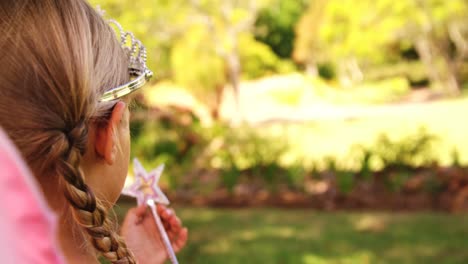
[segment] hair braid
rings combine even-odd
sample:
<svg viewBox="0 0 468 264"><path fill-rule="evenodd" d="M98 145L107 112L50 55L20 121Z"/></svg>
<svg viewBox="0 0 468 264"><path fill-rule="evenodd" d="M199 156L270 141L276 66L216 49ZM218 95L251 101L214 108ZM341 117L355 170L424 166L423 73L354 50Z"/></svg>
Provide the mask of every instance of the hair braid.
<svg viewBox="0 0 468 264"><path fill-rule="evenodd" d="M106 120L113 103L100 103L100 96L112 87L116 87L129 80L128 59L114 31L92 7L84 0L39 0L8 1L0 0L0 81L0 124L17 145L38 181L49 203L61 216L64 221L69 213L97 251L114 263L135 263L134 258L123 241L114 230L111 219L107 215L108 208L91 190L80 167L84 167L82 161L86 149L88 134L87 128L91 120ZM50 190L63 190L63 197ZM62 202L67 203L69 210L63 211ZM62 227L69 227L67 221Z"/></svg>
<svg viewBox="0 0 468 264"><path fill-rule="evenodd" d="M73 218L86 232L91 237L92 243L96 250L113 263L136 263L133 256L126 246L124 242L112 228L112 222L107 216L107 210L84 181L84 176L80 166L81 157L85 153L88 133L86 122L82 121L68 133L63 133L65 142L62 146L63 147L62 158L57 161L57 169L60 176L61 174L64 180L62 182L64 194L71 206Z"/></svg>

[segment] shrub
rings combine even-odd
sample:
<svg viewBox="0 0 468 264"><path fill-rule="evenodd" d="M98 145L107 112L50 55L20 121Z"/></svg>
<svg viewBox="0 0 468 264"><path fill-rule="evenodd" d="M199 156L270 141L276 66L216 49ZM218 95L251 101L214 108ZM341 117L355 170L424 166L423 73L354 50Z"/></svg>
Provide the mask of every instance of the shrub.
<svg viewBox="0 0 468 264"><path fill-rule="evenodd" d="M381 135L375 145L375 154L382 162L384 167L412 167L429 166L434 162L435 156L433 146L437 137L427 132L426 128L421 128L416 132L400 139L394 140L385 135Z"/></svg>
<svg viewBox="0 0 468 264"><path fill-rule="evenodd" d="M249 79L253 79L277 73L283 74L292 72L296 70L295 65L291 61L278 58L268 45L265 44L256 40L251 35L245 35L240 38L240 53L243 75L244 78Z"/></svg>
<svg viewBox="0 0 468 264"><path fill-rule="evenodd" d="M279 184L292 184L298 176L296 170L287 168L280 163L280 159L284 154L288 147L284 140L275 137L261 136L252 129L248 127L244 127L240 129L233 130L226 128L218 128L218 134L204 153L204 159L208 160L209 164L221 170L222 181L228 189L232 189L239 180L255 181L259 181L263 183L271 190L276 190Z"/></svg>

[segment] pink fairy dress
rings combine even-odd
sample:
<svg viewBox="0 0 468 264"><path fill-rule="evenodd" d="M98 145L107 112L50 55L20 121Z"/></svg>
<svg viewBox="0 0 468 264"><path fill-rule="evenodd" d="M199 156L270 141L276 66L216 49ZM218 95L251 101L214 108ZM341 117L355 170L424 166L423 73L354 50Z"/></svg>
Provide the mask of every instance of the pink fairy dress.
<svg viewBox="0 0 468 264"><path fill-rule="evenodd" d="M7 137L5 133L0 129L0 263L24 264L28 263L43 264L49 264L64 263L63 259L60 254L56 243L55 228L55 217L47 206L39 190L37 185L28 168L13 144Z"/></svg>

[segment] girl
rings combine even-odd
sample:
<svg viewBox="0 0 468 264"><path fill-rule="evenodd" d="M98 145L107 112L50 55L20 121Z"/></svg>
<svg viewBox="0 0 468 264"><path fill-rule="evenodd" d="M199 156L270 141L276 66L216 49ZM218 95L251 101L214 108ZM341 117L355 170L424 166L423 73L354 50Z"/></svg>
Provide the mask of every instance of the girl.
<svg viewBox="0 0 468 264"><path fill-rule="evenodd" d="M124 183L128 168L129 154L129 134L128 87L134 85L130 76L135 75L134 58L123 49L112 28L83 0L1 0L0 5L0 124L18 148L31 169L41 188L48 204L59 216L58 241L68 263L97 263L97 253L114 263L162 263L167 257L151 216L146 214L144 207L130 210L122 226L123 239L115 230L107 212L117 200ZM187 230L181 227L180 220L169 211L162 207L158 208L176 251L183 247L187 239ZM114 92L124 86L124 93Z"/></svg>

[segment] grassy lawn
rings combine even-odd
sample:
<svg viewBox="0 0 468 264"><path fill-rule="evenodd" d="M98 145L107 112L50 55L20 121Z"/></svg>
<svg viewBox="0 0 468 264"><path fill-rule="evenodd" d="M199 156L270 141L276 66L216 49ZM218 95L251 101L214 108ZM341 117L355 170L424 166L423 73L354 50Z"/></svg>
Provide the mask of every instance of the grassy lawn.
<svg viewBox="0 0 468 264"><path fill-rule="evenodd" d="M177 212L189 229L189 241L187 246L178 256L181 263L221 263L226 264L233 263L298 263L309 264L332 263L424 263L429 264L468 263L468 224L466 215L447 215L435 213L347 213L343 212L329 213L304 210L260 209L240 209L236 210L224 209L178 208Z"/></svg>
<svg viewBox="0 0 468 264"><path fill-rule="evenodd" d="M376 100L391 98L391 85L385 84L385 87L362 87L349 90L316 87L306 81L305 77L297 75L269 79L244 86L242 104L243 112L246 118L254 123L266 120L285 120L286 122L276 122L254 126L262 133L273 134L290 143L290 152L284 159L286 163L299 161L309 166L313 163L323 167L323 160L328 157L334 157L339 167L354 169L357 165L350 155L354 145L375 146L376 139L383 133L395 140L417 133L420 128L425 128L428 133L437 137L435 144L436 158L443 165L452 164L454 150L458 151L461 164L468 164L468 123L466 117L468 110L468 97L464 96L457 99L447 99L433 102L404 104L388 104L384 105L366 104L360 98L370 97ZM201 116L207 115L198 102L180 88L167 85L164 85L145 90L145 95L151 105L180 104L188 106ZM226 99L225 107L221 109L232 107ZM329 94L324 96L321 91ZM267 89L261 86L271 87ZM229 94L229 88L225 93Z"/></svg>
<svg viewBox="0 0 468 264"><path fill-rule="evenodd" d="M285 124L277 123L262 127L262 132L274 134L286 140L292 145L288 160L303 160L307 162L321 163L325 157L334 157L340 167L355 167L354 160L350 153L354 146L362 146L375 147L377 138L383 134L395 141L416 134L423 128L436 138L433 146L435 151L434 156L440 163L448 165L452 163L454 150L458 151L461 164L468 164L468 124L466 116L468 109L468 98L449 100L404 106L395 105L376 107L348 107L338 108L339 115L350 115L345 118L337 118L333 117L312 121Z"/></svg>

